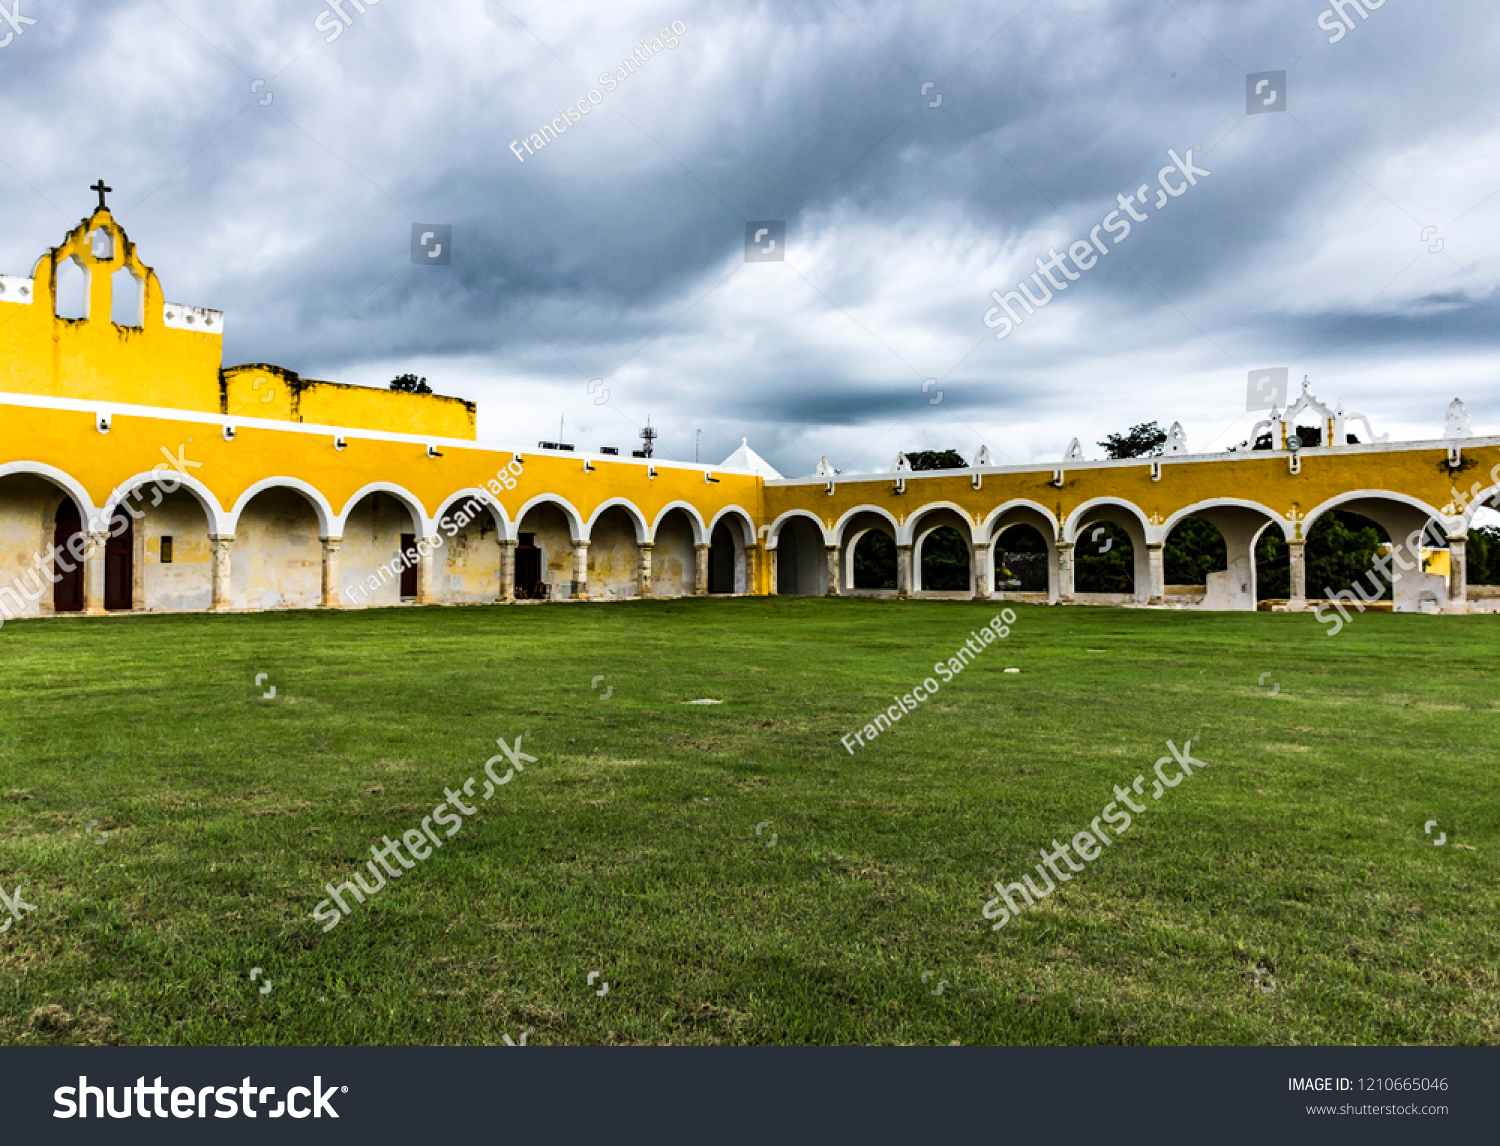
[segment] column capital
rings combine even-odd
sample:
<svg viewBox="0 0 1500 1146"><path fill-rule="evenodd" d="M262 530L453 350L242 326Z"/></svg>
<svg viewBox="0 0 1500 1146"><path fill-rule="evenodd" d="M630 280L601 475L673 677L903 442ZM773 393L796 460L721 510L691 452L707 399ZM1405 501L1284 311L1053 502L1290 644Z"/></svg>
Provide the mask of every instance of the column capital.
<svg viewBox="0 0 1500 1146"><path fill-rule="evenodd" d="M637 549L642 550L649 551L654 549L654 542L647 541L645 542L637 542Z"/></svg>
<svg viewBox="0 0 1500 1146"><path fill-rule="evenodd" d="M225 543L232 543L235 539L235 534L231 533L229 534L209 534L209 540L214 543L224 544Z"/></svg>
<svg viewBox="0 0 1500 1146"><path fill-rule="evenodd" d="M325 548L338 548L342 543L344 537L331 535L322 537L321 536L320 541Z"/></svg>
<svg viewBox="0 0 1500 1146"><path fill-rule="evenodd" d="M496 542L499 547L503 548L512 548L518 546L518 540L505 538L502 536L497 536Z"/></svg>
<svg viewBox="0 0 1500 1146"><path fill-rule="evenodd" d="M711 543L703 542L697 542L694 546L695 550L711 550Z"/></svg>

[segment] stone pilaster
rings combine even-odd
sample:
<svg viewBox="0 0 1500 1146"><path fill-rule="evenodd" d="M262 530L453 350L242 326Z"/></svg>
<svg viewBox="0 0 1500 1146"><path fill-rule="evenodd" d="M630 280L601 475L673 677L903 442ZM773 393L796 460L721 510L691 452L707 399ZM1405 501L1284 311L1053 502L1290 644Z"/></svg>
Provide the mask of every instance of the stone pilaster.
<svg viewBox="0 0 1500 1146"><path fill-rule="evenodd" d="M322 549L322 606L326 608L343 608L340 585L340 552L342 537L325 537L321 539Z"/></svg>
<svg viewBox="0 0 1500 1146"><path fill-rule="evenodd" d="M210 535L211 553L211 577L212 581L211 602L211 611L222 612L231 610L231 587L233 535Z"/></svg>

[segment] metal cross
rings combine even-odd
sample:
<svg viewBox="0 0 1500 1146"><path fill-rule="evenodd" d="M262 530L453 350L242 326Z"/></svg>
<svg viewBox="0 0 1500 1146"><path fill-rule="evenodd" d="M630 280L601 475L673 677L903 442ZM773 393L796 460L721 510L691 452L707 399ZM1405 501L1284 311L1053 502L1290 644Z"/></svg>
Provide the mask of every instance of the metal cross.
<svg viewBox="0 0 1500 1146"><path fill-rule="evenodd" d="M99 205L100 209L106 209L105 193L114 191L112 187L106 186L101 178L96 184L91 186L90 190L95 190L99 195Z"/></svg>

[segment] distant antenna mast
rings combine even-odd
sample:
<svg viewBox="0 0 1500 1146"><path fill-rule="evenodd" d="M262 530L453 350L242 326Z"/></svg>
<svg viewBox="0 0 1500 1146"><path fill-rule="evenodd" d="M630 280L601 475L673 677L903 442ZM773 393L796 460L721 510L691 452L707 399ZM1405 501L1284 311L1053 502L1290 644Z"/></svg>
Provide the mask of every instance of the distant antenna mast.
<svg viewBox="0 0 1500 1146"><path fill-rule="evenodd" d="M643 453L645 457L649 458L653 456L654 450L654 442L658 436L657 432L651 427L648 415L648 421L646 426L641 432L641 437L643 444Z"/></svg>

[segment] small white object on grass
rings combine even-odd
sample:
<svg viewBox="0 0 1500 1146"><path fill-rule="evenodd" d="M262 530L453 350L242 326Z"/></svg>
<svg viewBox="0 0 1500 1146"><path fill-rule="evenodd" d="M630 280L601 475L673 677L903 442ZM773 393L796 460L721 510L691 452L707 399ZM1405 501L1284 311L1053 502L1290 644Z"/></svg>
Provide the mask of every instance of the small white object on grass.
<svg viewBox="0 0 1500 1146"><path fill-rule="evenodd" d="M717 699L708 699L696 699L680 703L692 705L715 705L725 703L721 700Z"/></svg>
<svg viewBox="0 0 1500 1146"><path fill-rule="evenodd" d="M1014 673L1017 674L1022 671L1018 668L1007 668L1003 671L1008 674Z"/></svg>

